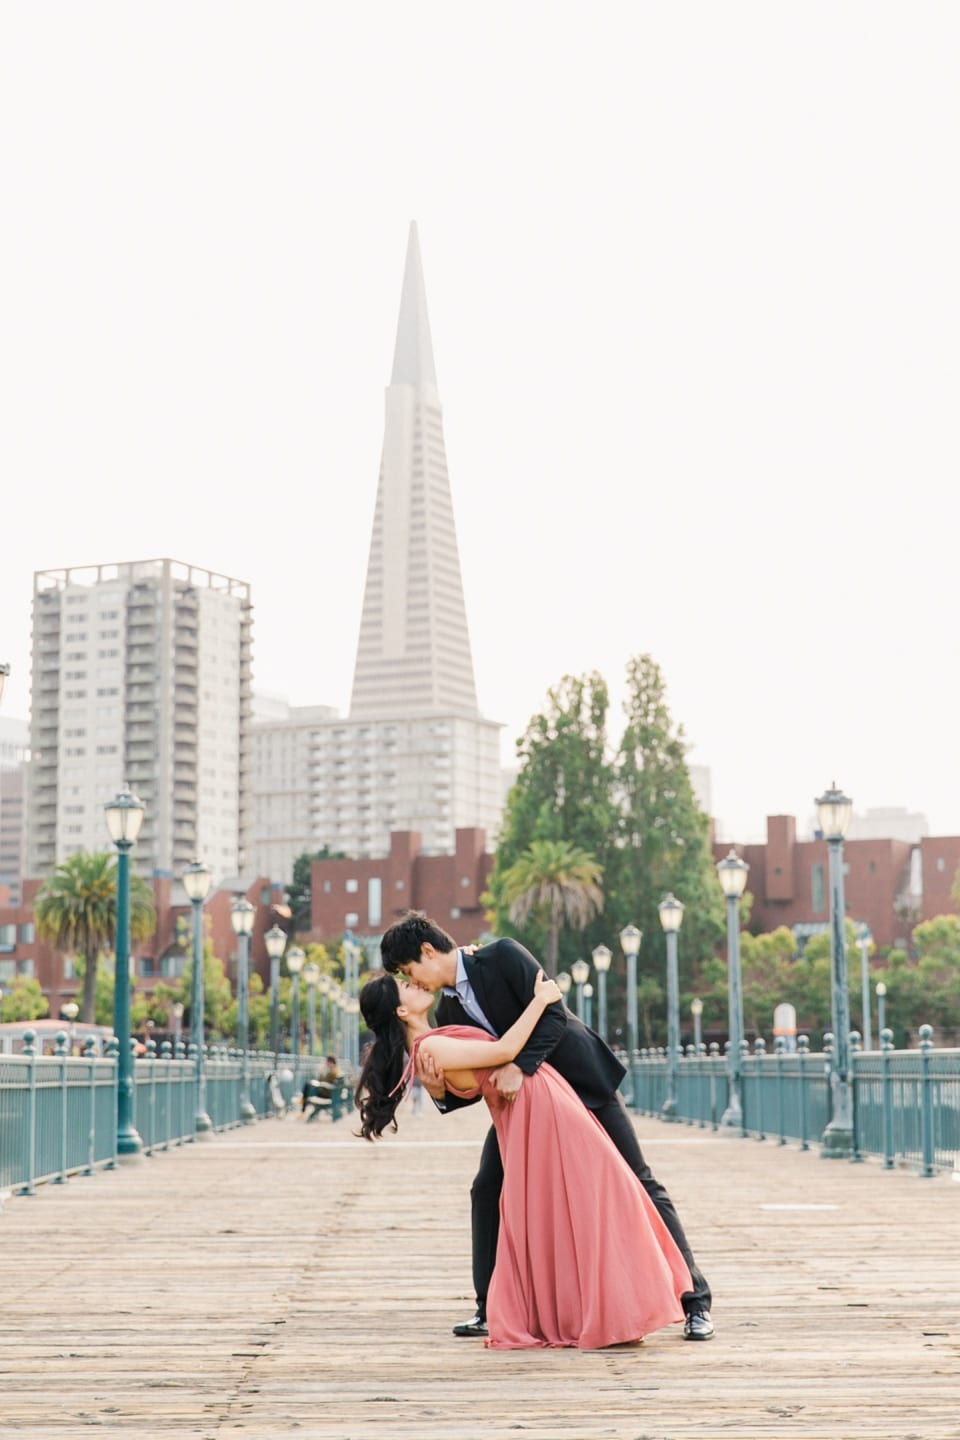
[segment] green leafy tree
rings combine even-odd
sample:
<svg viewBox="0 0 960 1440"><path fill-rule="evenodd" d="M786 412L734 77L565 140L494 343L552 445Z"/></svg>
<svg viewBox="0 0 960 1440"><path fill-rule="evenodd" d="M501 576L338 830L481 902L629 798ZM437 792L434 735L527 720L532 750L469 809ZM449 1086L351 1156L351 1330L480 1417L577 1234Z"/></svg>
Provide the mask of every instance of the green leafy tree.
<svg viewBox="0 0 960 1440"><path fill-rule="evenodd" d="M338 859L348 858L344 851L333 852L325 845L319 851L300 854L294 861L291 881L287 888L287 902L290 906L294 933L309 929L311 925L311 886L312 864L315 860Z"/></svg>
<svg viewBox="0 0 960 1440"><path fill-rule="evenodd" d="M105 852L78 852L61 863L38 893L35 902L35 917L38 934L61 951L76 952L85 959L81 1019L87 1023L94 1022L98 960L101 950L112 947L115 941L117 899L116 876L116 855ZM141 877L132 872L130 876L130 930L132 941L143 940L155 932L156 920L151 894Z"/></svg>
<svg viewBox="0 0 960 1440"><path fill-rule="evenodd" d="M31 1021L46 1017L49 1013L49 1003L43 992L39 981L31 977L17 976L9 989L5 988L0 1006L0 1021L7 1023L22 1021Z"/></svg>
<svg viewBox="0 0 960 1440"><path fill-rule="evenodd" d="M902 1045L915 1041L920 1025L927 1023L934 1026L940 1043L953 1043L960 1032L960 917L946 913L914 927L911 937L913 957L900 950L890 951L883 977L887 985L887 1023L894 1032L895 1043Z"/></svg>
<svg viewBox="0 0 960 1440"><path fill-rule="evenodd" d="M533 716L516 748L521 769L509 794L488 891L483 899L491 926L500 935L515 935L537 955L543 955L547 939L547 916L531 910L522 925L510 917L514 896L505 889L505 877L534 842L563 842L592 857L602 873L617 838L618 815L613 772L608 756L606 724L609 701L607 685L596 672L579 679L567 675L548 695L544 713ZM603 937L603 931L595 924L581 940L561 932L558 952L563 963L571 963L585 944L590 947Z"/></svg>
<svg viewBox="0 0 960 1440"><path fill-rule="evenodd" d="M711 849L708 817L701 811L693 791L686 759L687 747L681 726L675 726L668 709L662 672L649 655L639 655L628 666L628 691L624 706L627 719L616 763L616 790L622 806L619 845L614 849L606 874L606 921L617 931L629 922L638 925L645 934L639 958L642 969L657 976L665 975L665 939L659 921L658 905L665 893L672 891L686 906L678 946L681 986L689 989L705 960L713 955L724 933L724 905Z"/></svg>
<svg viewBox="0 0 960 1440"><path fill-rule="evenodd" d="M548 976L556 976L560 929L564 925L582 932L592 917L603 908L602 871L592 856L565 841L536 840L503 876L503 895L509 906L509 914L513 923L522 926L532 914L536 916L546 933L544 964Z"/></svg>

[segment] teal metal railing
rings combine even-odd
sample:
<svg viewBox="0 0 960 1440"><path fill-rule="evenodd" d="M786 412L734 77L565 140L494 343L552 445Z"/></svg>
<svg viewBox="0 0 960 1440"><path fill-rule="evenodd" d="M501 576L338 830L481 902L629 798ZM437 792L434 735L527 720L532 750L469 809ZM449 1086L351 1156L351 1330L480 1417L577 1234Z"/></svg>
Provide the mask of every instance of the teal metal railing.
<svg viewBox="0 0 960 1440"><path fill-rule="evenodd" d="M23 1054L0 1054L0 1190L31 1194L41 1182L63 1183L73 1175L91 1175L96 1168L117 1165L117 1066L113 1041L104 1057L96 1054L96 1041L88 1039L83 1056L69 1055L67 1032L59 1033L55 1055L37 1055L33 1032L27 1032ZM147 1156L194 1139L196 1099L196 1061L185 1056L184 1047L164 1044L159 1056L151 1041L146 1057L135 1060L134 1122ZM248 1096L259 1118L278 1113L268 1080L277 1071L282 1099L289 1107L307 1075L316 1073L316 1059L251 1051L247 1057ZM216 1131L240 1125L244 1060L241 1051L212 1045L206 1049L206 1108Z"/></svg>
<svg viewBox="0 0 960 1440"><path fill-rule="evenodd" d="M853 1159L868 1155L883 1156L885 1169L907 1163L927 1177L945 1168L960 1168L960 1049L935 1049L930 1026L922 1026L920 1049L895 1052L886 1037L883 1051L862 1052L857 1035L851 1037L851 1079L853 1095ZM779 1041L771 1054L761 1038L750 1054L744 1045L741 1094L741 1134L784 1144L797 1141L804 1150L818 1142L831 1116L827 1053L810 1053L807 1037L800 1036L797 1050L789 1053ZM679 1061L677 1117L688 1124L719 1130L730 1098L727 1062L714 1045L695 1054L691 1045ZM638 1051L634 1064L635 1086L632 1109L658 1117L667 1094L667 1055L662 1049ZM622 1089L629 1102L632 1084L628 1074Z"/></svg>

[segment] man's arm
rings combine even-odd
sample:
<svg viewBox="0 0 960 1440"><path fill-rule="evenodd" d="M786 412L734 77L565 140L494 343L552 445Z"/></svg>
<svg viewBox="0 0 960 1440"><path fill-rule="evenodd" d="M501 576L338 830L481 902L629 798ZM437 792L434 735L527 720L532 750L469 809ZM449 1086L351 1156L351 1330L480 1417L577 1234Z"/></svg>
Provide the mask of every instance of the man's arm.
<svg viewBox="0 0 960 1440"><path fill-rule="evenodd" d="M505 938L496 942L496 956L490 958L497 972L491 984L505 984L522 1010L532 998L537 974L542 968L527 949L511 938ZM529 1039L512 1063L527 1075L532 1075L550 1055L565 1032L568 1013L563 1005L555 1004L547 1007Z"/></svg>

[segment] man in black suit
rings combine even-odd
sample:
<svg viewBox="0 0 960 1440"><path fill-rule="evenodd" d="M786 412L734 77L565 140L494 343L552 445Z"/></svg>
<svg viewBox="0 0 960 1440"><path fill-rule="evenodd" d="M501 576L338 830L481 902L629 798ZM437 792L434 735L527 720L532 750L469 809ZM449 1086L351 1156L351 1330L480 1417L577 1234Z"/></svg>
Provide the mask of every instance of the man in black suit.
<svg viewBox="0 0 960 1440"><path fill-rule="evenodd" d="M618 1091L626 1070L602 1039L562 1006L549 1006L517 1059L496 1071L493 1081L505 1101L515 1099L525 1075L532 1075L546 1059L561 1074L596 1117L644 1187L690 1267L693 1289L683 1295L685 1339L706 1340L713 1337L710 1289L696 1265L671 1199L643 1159L634 1128ZM455 941L423 914L412 911L389 927L380 943L383 965L390 974L401 972L423 988L442 995L437 1011L438 1024L470 1024L501 1036L518 1017L531 998L539 965L526 949L513 939L499 939L469 955L458 948ZM486 1335L486 1295L495 1260L499 1226L499 1199L504 1175L495 1131L492 1126L484 1144L480 1166L471 1190L473 1274L478 1310L471 1320L453 1327L456 1336ZM469 1102L442 1090L442 1076L421 1075L423 1083L445 1113Z"/></svg>

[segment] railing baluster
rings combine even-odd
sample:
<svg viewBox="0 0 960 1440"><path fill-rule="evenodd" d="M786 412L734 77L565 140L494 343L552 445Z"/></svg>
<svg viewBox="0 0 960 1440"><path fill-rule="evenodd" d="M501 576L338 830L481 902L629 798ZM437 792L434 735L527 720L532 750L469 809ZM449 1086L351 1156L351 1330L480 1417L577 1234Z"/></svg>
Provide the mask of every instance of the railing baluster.
<svg viewBox="0 0 960 1440"><path fill-rule="evenodd" d="M920 1027L920 1069L922 1160L921 1177L930 1179L934 1174L934 1127L931 1064L932 1040L933 1031L931 1025L925 1024Z"/></svg>

